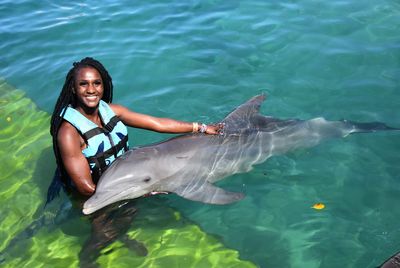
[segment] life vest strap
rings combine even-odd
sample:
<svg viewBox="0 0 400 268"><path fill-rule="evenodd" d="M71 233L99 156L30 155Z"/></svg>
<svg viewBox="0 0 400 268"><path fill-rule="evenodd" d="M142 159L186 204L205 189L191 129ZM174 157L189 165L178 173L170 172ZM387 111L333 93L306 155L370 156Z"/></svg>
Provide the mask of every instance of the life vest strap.
<svg viewBox="0 0 400 268"><path fill-rule="evenodd" d="M107 169L109 163L106 163L106 159L114 155L115 157L116 153L114 152L119 152L123 149L125 153L128 149L128 135L126 135L118 144L103 152L98 153L94 156L87 158L88 162L90 163L94 163L95 165L93 169L92 170L92 176L95 177L99 178L103 172ZM93 174L96 173L98 174Z"/></svg>
<svg viewBox="0 0 400 268"><path fill-rule="evenodd" d="M88 140L93 137L100 134L106 134L112 132L114 128L120 120L117 116L113 116L110 120L104 127L105 128L99 128L101 127L94 128L84 133L83 132L83 137L87 140Z"/></svg>

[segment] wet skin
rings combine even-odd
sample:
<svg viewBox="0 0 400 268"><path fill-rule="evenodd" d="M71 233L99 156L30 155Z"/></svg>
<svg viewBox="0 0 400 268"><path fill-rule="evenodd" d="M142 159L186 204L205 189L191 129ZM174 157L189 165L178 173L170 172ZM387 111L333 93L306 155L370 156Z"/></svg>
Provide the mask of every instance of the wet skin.
<svg viewBox="0 0 400 268"><path fill-rule="evenodd" d="M82 113L86 117L100 126L101 126L101 122L98 113L98 106L104 92L103 83L100 73L94 68L86 67L87 68L82 68L76 73L76 77L74 85L73 91L75 95L76 105L75 109Z"/></svg>

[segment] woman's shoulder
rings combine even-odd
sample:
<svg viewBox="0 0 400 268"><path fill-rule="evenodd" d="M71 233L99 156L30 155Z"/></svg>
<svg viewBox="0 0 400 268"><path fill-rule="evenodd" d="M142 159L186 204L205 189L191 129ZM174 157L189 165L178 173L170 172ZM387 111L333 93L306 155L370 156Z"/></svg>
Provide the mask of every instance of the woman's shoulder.
<svg viewBox="0 0 400 268"><path fill-rule="evenodd" d="M84 148L85 144L85 142L81 135L80 135L78 131L72 124L67 121L63 121L60 126L57 136L57 141L59 148L65 148L63 149L68 151L72 149L73 151L77 148L80 150Z"/></svg>
<svg viewBox="0 0 400 268"><path fill-rule="evenodd" d="M70 138L79 137L79 134L77 130L72 124L67 121L64 120L61 124L58 131L58 138L62 137L63 139L66 138Z"/></svg>
<svg viewBox="0 0 400 268"><path fill-rule="evenodd" d="M117 116L120 116L129 110L125 107L121 105L117 104L110 103L109 105L110 107Z"/></svg>

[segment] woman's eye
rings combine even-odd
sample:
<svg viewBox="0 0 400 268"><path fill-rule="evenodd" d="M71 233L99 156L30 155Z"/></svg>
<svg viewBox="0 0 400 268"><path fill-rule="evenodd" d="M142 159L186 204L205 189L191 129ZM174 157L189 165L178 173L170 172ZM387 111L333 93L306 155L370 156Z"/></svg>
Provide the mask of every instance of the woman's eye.
<svg viewBox="0 0 400 268"><path fill-rule="evenodd" d="M96 81L94 84L97 86L101 85L102 84L101 81Z"/></svg>
<svg viewBox="0 0 400 268"><path fill-rule="evenodd" d="M80 81L79 86L86 86L87 84L87 82L81 82Z"/></svg>

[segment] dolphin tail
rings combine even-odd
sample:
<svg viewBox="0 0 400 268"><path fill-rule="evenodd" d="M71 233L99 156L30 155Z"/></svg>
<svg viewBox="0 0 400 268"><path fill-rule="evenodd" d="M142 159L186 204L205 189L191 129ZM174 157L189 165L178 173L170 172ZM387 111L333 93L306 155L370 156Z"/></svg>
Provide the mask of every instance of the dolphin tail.
<svg viewBox="0 0 400 268"><path fill-rule="evenodd" d="M400 252L397 252L397 253L388 259L382 264L378 267L381 268L399 268L400 266Z"/></svg>
<svg viewBox="0 0 400 268"><path fill-rule="evenodd" d="M352 129L351 133L365 133L381 131L400 131L400 128L396 128L388 126L385 124L381 122L377 122L361 123L352 121L344 120L343 122L347 125Z"/></svg>

